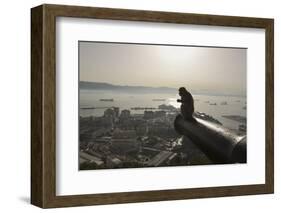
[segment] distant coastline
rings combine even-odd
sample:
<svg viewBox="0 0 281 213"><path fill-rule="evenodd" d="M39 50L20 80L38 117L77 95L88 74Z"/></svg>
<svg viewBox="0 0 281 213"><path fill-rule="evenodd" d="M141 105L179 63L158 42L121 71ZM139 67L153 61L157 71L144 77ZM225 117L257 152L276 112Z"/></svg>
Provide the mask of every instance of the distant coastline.
<svg viewBox="0 0 281 213"><path fill-rule="evenodd" d="M125 86L109 84L109 83L94 82L80 81L79 85L80 89L102 90L110 90L122 92L126 92L147 93L154 93L152 92L159 93L177 93L177 89L176 88L164 87L156 87L136 86L129 86L125 85Z"/></svg>
<svg viewBox="0 0 281 213"><path fill-rule="evenodd" d="M154 93L158 93L177 94L178 92L178 88L166 87L157 87L139 86L119 85L109 84L111 83L100 82L96 82L80 81L79 84L79 89L86 90L95 90L116 92L135 93L140 93L145 94L145 93L149 94ZM236 94L218 93L214 92L198 91L191 91L191 93L195 95L219 96L240 97L246 97L246 95Z"/></svg>

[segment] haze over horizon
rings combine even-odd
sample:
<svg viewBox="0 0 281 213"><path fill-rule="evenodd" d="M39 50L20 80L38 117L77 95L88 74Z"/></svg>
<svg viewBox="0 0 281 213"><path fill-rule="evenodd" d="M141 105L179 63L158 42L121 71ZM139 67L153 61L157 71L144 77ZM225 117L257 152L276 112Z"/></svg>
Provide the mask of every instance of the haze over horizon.
<svg viewBox="0 0 281 213"><path fill-rule="evenodd" d="M183 46L151 45L145 44L97 43L99 42L79 42L79 60L80 81L107 83L115 85L128 86L161 87L177 88L184 86L189 90L203 93L220 94L237 95L246 96L246 59L247 49L241 49L227 48L205 47Z"/></svg>
<svg viewBox="0 0 281 213"><path fill-rule="evenodd" d="M151 87L158 88L165 87L169 88L178 89L174 87L160 86L151 86L137 85L131 85L123 84L125 85L117 84L116 84L105 82L90 81L81 81L80 79L80 82L86 82L95 83L99 83L110 84L116 86L127 86L142 87Z"/></svg>

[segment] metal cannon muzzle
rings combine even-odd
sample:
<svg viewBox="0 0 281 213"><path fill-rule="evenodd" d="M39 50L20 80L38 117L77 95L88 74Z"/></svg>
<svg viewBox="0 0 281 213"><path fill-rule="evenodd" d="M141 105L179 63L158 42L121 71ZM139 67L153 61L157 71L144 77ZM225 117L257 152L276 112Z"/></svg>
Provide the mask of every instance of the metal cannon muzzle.
<svg viewBox="0 0 281 213"><path fill-rule="evenodd" d="M203 152L209 157L209 159L215 163L246 163L246 151L246 136L240 136L230 130L211 122L198 118L194 119L194 121L190 121L183 119L182 115L178 115L175 120L174 123L175 130L180 134L185 136L192 140L195 145Z"/></svg>

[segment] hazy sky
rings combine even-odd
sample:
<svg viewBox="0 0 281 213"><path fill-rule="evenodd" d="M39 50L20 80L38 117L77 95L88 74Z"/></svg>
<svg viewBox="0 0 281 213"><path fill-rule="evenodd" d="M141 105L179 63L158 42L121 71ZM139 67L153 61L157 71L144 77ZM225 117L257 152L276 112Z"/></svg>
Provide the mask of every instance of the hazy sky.
<svg viewBox="0 0 281 213"><path fill-rule="evenodd" d="M172 87L176 88L184 86L190 90L196 92L242 95L246 95L246 49L220 48L177 46L153 45L128 44L110 43L79 42L80 66L80 81L104 82L119 85L149 86L158 87Z"/></svg>

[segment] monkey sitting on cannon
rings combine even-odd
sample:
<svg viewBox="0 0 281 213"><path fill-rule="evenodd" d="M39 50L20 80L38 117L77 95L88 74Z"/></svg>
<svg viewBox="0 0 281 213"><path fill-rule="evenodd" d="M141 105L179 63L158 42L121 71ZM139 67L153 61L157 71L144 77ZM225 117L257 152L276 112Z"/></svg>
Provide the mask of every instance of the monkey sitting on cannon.
<svg viewBox="0 0 281 213"><path fill-rule="evenodd" d="M194 110L194 100L190 92L187 91L185 87L180 87L179 90L179 94L181 98L176 101L181 103L181 113L185 120L188 121L196 122L196 120L193 116Z"/></svg>

